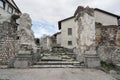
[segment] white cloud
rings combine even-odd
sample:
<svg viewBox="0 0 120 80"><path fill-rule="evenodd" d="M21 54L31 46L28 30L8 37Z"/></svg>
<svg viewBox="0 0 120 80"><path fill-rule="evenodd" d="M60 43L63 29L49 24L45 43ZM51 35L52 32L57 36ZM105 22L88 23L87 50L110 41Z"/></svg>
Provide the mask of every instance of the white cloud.
<svg viewBox="0 0 120 80"><path fill-rule="evenodd" d="M110 10L111 12L114 11L114 7L118 9L120 9L118 2L119 4L120 2L120 0L15 0L15 1L22 11L22 12L26 12L30 14L33 20L40 20L38 19L42 18L54 24L56 24L57 21L69 16L72 16L74 12L77 7L77 6L81 5L86 6L96 7L101 8L106 10Z"/></svg>
<svg viewBox="0 0 120 80"><path fill-rule="evenodd" d="M37 21L42 20L40 19L45 20L49 23L57 27L57 22L60 20L70 16L74 16L73 15L77 7L81 5L84 6L96 7L110 12L115 13L119 15L120 15L120 8L119 6L120 0L14 0L17 4L20 9L23 13L29 13L32 18L32 19L34 22ZM41 35L41 33L42 33L46 30L41 31L40 29L41 32L37 34L36 32L37 35Z"/></svg>

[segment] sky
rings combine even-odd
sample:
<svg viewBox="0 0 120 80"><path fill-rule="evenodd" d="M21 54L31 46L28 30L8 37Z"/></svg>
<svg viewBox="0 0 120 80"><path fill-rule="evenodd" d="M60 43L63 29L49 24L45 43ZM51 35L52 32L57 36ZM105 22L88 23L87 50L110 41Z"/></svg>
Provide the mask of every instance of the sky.
<svg viewBox="0 0 120 80"><path fill-rule="evenodd" d="M30 15L32 19L32 29L36 38L40 38L41 36L45 34L50 35L55 34L53 33L59 32L58 27L58 21L59 21L68 17L73 16L74 13L78 6L84 6L84 7L88 6L94 8L99 8L106 11L119 15L120 15L120 0L14 0L22 12L22 13L26 13L30 14Z"/></svg>

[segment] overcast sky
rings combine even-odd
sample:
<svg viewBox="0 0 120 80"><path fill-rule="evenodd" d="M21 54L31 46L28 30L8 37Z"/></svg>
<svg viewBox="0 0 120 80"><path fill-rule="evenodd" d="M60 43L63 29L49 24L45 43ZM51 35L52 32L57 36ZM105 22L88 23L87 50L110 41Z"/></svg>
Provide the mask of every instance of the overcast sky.
<svg viewBox="0 0 120 80"><path fill-rule="evenodd" d="M75 11L78 6L89 6L93 8L99 8L115 14L120 15L120 0L14 0L20 9L23 13L29 13L32 19L33 23L32 30L34 31L35 37L40 37L44 34L52 35L53 34L57 32L58 30L57 26L57 22L62 19L72 16L73 16L73 15Z"/></svg>

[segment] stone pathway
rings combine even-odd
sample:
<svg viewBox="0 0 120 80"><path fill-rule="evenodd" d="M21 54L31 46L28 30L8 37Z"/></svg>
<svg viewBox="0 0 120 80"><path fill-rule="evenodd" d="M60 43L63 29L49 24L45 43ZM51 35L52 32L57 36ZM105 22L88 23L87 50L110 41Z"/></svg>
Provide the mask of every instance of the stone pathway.
<svg viewBox="0 0 120 80"><path fill-rule="evenodd" d="M99 70L91 69L80 69L64 68L51 68L53 69L49 68L50 69L45 68L43 69L0 69L0 79L16 80L117 80L115 79L111 76Z"/></svg>

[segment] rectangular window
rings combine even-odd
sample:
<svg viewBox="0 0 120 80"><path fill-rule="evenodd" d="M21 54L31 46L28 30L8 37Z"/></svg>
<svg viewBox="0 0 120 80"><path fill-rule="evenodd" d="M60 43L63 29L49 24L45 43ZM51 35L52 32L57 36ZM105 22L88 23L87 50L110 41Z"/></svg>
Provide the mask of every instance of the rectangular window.
<svg viewBox="0 0 120 80"><path fill-rule="evenodd" d="M72 45L72 41L68 41L68 45L71 46Z"/></svg>
<svg viewBox="0 0 120 80"><path fill-rule="evenodd" d="M0 0L0 8L6 9L5 8L5 2L2 0Z"/></svg>
<svg viewBox="0 0 120 80"><path fill-rule="evenodd" d="M72 28L68 28L68 35L72 35Z"/></svg>
<svg viewBox="0 0 120 80"><path fill-rule="evenodd" d="M118 19L118 24L120 27L120 19Z"/></svg>
<svg viewBox="0 0 120 80"><path fill-rule="evenodd" d="M8 9L9 14L10 13L13 13L13 9L9 4Z"/></svg>

